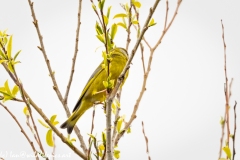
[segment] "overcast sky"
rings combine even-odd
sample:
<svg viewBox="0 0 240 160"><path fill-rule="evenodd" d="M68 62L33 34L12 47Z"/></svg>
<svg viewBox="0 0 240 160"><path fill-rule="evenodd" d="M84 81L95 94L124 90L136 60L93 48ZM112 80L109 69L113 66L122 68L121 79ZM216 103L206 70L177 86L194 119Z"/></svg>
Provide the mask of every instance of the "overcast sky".
<svg viewBox="0 0 240 160"><path fill-rule="evenodd" d="M154 160L174 160L178 159L193 160L210 160L218 158L221 132L220 117L224 115L224 107L225 103L224 90L223 50L221 20L222 18L225 28L225 38L227 46L227 66L229 79L234 78L230 105L232 108L236 99L240 104L240 77L239 73L240 63L239 53L240 49L240 2L236 0L228 1L210 0L184 0L175 21L158 48L154 53L152 65L145 93L137 113L137 117L131 126L132 133L124 136L118 145L121 152L121 160L132 159L147 160L146 148L141 126L141 121L145 122L145 131L149 141L150 156ZM1 0L0 30L8 29L8 34L13 34L13 51L23 50L18 58L22 62L16 66L18 74L25 88L32 98L49 118L56 113L60 123L66 120L66 114L53 89L51 80L42 54L38 48L39 43L36 31L33 24L29 5L27 0ZM34 7L46 49L52 68L55 72L57 82L62 93L65 93L71 67L72 58L74 51L78 1L56 0L34 0ZM83 1L79 49L74 77L68 100L68 107L72 110L84 86L92 73L102 60L101 54L102 44L96 39L95 24L97 18L91 6L90 1ZM25 153L29 155L33 152L29 144L14 121L4 109L0 106L0 156L8 160ZM137 52L130 69L130 74L123 88L121 103L121 115L125 114L128 121L140 91L143 78L143 73L140 52ZM166 1L162 0L153 17L158 24L148 29L145 37L151 45L155 44L161 34L164 23ZM6 102L5 104L17 117L34 142L34 139L26 125L26 118L22 111L25 104L14 102ZM86 141L90 130L92 109L89 109L81 118L77 124ZM77 159L77 155L56 137L56 154L61 156L62 154L69 155L69 157L60 157L55 159ZM94 132L99 138L105 127L105 117L100 105L96 110L96 120ZM142 1L142 6L140 10L140 22L142 26L155 0ZM34 111L34 116L47 154L51 154L52 149L46 145L45 136L47 130L36 121L42 118ZM129 2L126 0L106 0L106 6L112 5L112 16L123 11L119 4ZM119 28L116 37L116 44L125 48L126 40L125 29ZM3 68L0 66L0 87L8 78L11 88L14 84ZM173 13L178 0L169 0L169 20ZM136 32L132 30L131 50L136 40ZM239 159L239 136L237 136L236 151ZM149 50L145 46L145 57L149 56ZM120 20L110 19L112 23ZM59 131L66 135L66 130ZM79 141L74 144L79 147ZM239 116L240 109L236 108ZM71 137L76 137L74 133ZM240 124L239 119L236 123Z"/></svg>

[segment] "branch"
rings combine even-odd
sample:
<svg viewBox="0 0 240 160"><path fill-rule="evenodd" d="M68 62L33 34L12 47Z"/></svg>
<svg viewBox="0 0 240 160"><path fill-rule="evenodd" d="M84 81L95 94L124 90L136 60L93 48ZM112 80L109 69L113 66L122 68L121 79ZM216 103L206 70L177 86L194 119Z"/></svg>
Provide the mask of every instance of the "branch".
<svg viewBox="0 0 240 160"><path fill-rule="evenodd" d="M37 47L42 51L49 73L49 74L52 80L53 84L53 88L55 91L66 112L67 116L69 117L71 114L67 105L67 104L63 98L60 92L56 81L55 76L52 70L49 59L48 58L45 49L43 41L43 38L40 31L37 18L36 17L35 12L33 6L33 2L30 1L32 0L28 0L30 7L33 19L33 23L35 27L36 28L40 43L41 47ZM74 128L74 130L79 140L80 141L81 147L85 153L86 155L87 153L87 149L85 143L81 134L80 131L76 125ZM79 2L79 3L82 1L80 0ZM78 5L80 6L80 4Z"/></svg>
<svg viewBox="0 0 240 160"><path fill-rule="evenodd" d="M222 147L224 135L225 124L226 122L227 126L227 138L226 142L228 146L229 144L229 137L230 133L229 122L229 91L228 80L227 73L226 56L226 45L224 35L224 26L222 22L222 21L221 19L222 33L222 37L224 49L224 66L225 82L224 87L225 99L226 103L225 101L225 114L224 119L225 123L223 123L222 126L222 134L220 139L220 143L219 158L221 158L222 151Z"/></svg>
<svg viewBox="0 0 240 160"><path fill-rule="evenodd" d="M178 0L178 4L176 8L174 16L173 16L171 21L168 25L166 29L165 28L160 37L160 38L154 47L150 49L150 54L148 62L148 65L146 73L145 72L144 77L141 91L135 105L130 119L125 126L122 132L118 134L115 140L115 145L117 145L119 140L123 136L126 131L130 126L133 121L136 117L136 113L139 107L141 100L146 89L146 86L149 73L151 69L152 59L155 49L156 49L162 40L164 36L170 27L177 14L179 7L182 1L183 0Z"/></svg>
<svg viewBox="0 0 240 160"><path fill-rule="evenodd" d="M132 0L130 0L130 6L129 11L126 12L130 13L127 15L129 16L128 19L128 23L127 34L127 38L126 49L128 52L129 45L131 41L130 37L131 31L130 31L132 23L132 9L133 5L132 4Z"/></svg>
<svg viewBox="0 0 240 160"><path fill-rule="evenodd" d="M29 143L36 157L36 160L39 160L39 158L37 154L37 152L32 141L30 139L26 133L17 119L13 114L14 113L10 113L12 112L4 105L0 102L0 104L11 116L17 124L19 127L21 131Z"/></svg>
<svg viewBox="0 0 240 160"><path fill-rule="evenodd" d="M82 4L82 0L79 0L78 13L77 23L76 36L75 48L74 55L72 59L72 66L69 80L65 94L64 98L64 102L67 103L68 97L68 96L70 89L73 77L75 65L76 60L78 51L79 34L80 30L81 20L81 12Z"/></svg>
<svg viewBox="0 0 240 160"><path fill-rule="evenodd" d="M235 100L234 111L234 133L232 138L233 142L233 155L232 160L236 159L235 158L236 150L235 151L235 146L236 132L237 124L236 126L237 121L236 123L237 114L236 116L236 109L237 103Z"/></svg>
<svg viewBox="0 0 240 160"><path fill-rule="evenodd" d="M148 140L148 139L145 133L144 128L144 124L142 120L142 131L145 139L146 145L146 151L148 155L148 160L151 160L151 158L149 154Z"/></svg>

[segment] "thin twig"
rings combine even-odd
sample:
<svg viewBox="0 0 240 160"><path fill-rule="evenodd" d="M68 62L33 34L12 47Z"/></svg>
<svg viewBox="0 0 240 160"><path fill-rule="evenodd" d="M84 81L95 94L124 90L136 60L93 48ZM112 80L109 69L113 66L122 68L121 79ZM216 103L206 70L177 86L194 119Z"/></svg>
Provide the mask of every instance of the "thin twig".
<svg viewBox="0 0 240 160"><path fill-rule="evenodd" d="M30 139L26 133L17 119L13 114L7 107L8 106L3 105L0 101L0 104L11 116L17 124L19 127L21 131L29 143L35 155L36 159L37 160L39 160L39 158L37 154L37 152L32 141Z"/></svg>
<svg viewBox="0 0 240 160"><path fill-rule="evenodd" d="M154 47L150 49L150 55L149 57L147 70L144 76L142 87L138 98L135 105L130 119L125 126L122 132L118 134L115 140L115 145L117 145L120 139L124 134L130 126L133 121L136 117L136 113L139 107L141 100L146 89L146 86L149 73L151 69L152 59L153 55L155 50L161 42L164 36L170 27L177 14L179 7L182 1L183 0L178 0L178 3L174 14L170 22L166 28L162 33L162 34Z"/></svg>
<svg viewBox="0 0 240 160"><path fill-rule="evenodd" d="M127 10L128 16L128 27L126 31L127 31L127 35L126 48L127 52L128 51L129 45L131 41L130 36L131 32L130 28L131 30L132 22L132 9L133 5L132 4L132 0L130 0L130 6L128 12Z"/></svg>
<svg viewBox="0 0 240 160"><path fill-rule="evenodd" d="M233 151L232 160L236 159L235 158L236 150L235 151L235 147L236 133L237 126L236 122L237 124L236 118L237 120L236 109L237 103L235 100L234 111L234 133L232 138L233 142Z"/></svg>
<svg viewBox="0 0 240 160"><path fill-rule="evenodd" d="M169 4L168 0L166 0L166 12L165 17L164 30L166 29L167 21L169 8Z"/></svg>
<svg viewBox="0 0 240 160"><path fill-rule="evenodd" d="M75 65L76 60L78 51L79 34L80 33L81 17L82 1L83 0L79 0L78 12L77 21L76 37L75 40L75 48L74 55L72 59L72 66L69 80L65 94L64 98L64 102L67 103L68 97L68 96L70 89L73 77Z"/></svg>
<svg viewBox="0 0 240 160"><path fill-rule="evenodd" d="M33 2L30 1L32 0L28 0L30 7L33 19L33 23L37 31L38 37L39 37L40 45L42 47L37 47L42 51L49 73L49 74L52 80L53 84L53 88L55 91L66 112L67 116L69 117L71 114L67 105L67 103L65 103L65 101L62 96L62 94L61 94L56 81L54 73L51 67L50 62L47 56L44 45L43 40L43 38L41 34L37 18L36 17L35 12L33 6ZM87 149L85 143L81 134L80 131L76 125L74 128L74 130L81 144L81 147L85 153L86 155L87 153Z"/></svg>
<svg viewBox="0 0 240 160"><path fill-rule="evenodd" d="M146 152L148 156L148 160L152 160L151 159L149 152L148 141L148 139L145 133L144 127L144 123L142 120L142 131L145 139L146 145Z"/></svg>
<svg viewBox="0 0 240 160"><path fill-rule="evenodd" d="M224 86L225 100L225 110L224 121L226 122L222 124L222 134L220 139L220 143L219 158L220 160L222 153L222 147L224 136L225 123L227 124L227 138L226 142L228 146L229 144L229 137L230 133L229 122L229 89L227 73L226 55L226 45L224 35L224 26L222 22L222 21L221 19L222 33L222 37L224 49L224 66L225 82Z"/></svg>
<svg viewBox="0 0 240 160"><path fill-rule="evenodd" d="M56 159L55 158L56 144L55 138L55 134L53 134L53 140L54 144L52 154L52 160Z"/></svg>

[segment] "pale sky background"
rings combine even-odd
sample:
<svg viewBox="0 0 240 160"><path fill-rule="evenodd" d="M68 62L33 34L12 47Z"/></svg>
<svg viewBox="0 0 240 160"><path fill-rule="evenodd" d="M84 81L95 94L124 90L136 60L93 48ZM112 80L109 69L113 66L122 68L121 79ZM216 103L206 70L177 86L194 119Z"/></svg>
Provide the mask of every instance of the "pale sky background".
<svg viewBox="0 0 240 160"><path fill-rule="evenodd" d="M150 157L154 160L174 160L178 159L193 160L212 160L218 158L221 127L219 123L220 117L224 115L224 107L225 103L224 92L223 52L222 33L220 19L222 19L225 27L225 38L227 46L227 62L229 79L234 78L230 107L234 105L235 100L240 103L240 77L239 73L240 63L240 30L240 2L236 0L228 1L210 0L184 0L175 21L159 47L155 52L146 90L138 111L136 120L132 124L132 133L124 135L119 144L122 160L130 159L147 160L145 141L142 132L141 121L145 122L145 131L149 140ZM18 58L22 63L17 65L17 71L25 88L32 98L49 118L53 113L58 115L57 119L61 123L66 120L65 112L52 87L52 83L42 54L37 47L39 43L36 31L33 25L30 9L27 0L1 0L0 30L8 29L8 34L13 34L13 51L23 50ZM34 5L48 56L55 74L60 90L64 94L68 80L74 51L78 1L56 0L35 0ZM83 1L79 49L74 77L69 96L68 105L72 110L84 86L92 73L101 61L101 48L95 52L96 48L103 45L95 38L95 23L97 18L92 9L90 1ZM8 160L23 153L32 154L32 149L15 122L4 109L0 106L0 156ZM130 73L123 89L121 105L121 115L125 114L128 120L140 91L143 75L140 55L138 51L130 69ZM146 38L151 45L155 44L162 31L165 13L165 1L161 1L154 16L157 25L149 29L146 34ZM26 125L25 116L22 112L24 105L16 102L6 102L5 104L17 117L33 141L35 141ZM88 139L87 135L90 131L92 108L84 114L77 124L84 138ZM76 155L60 139L56 137L56 155L70 155L69 158L60 157L55 159L78 159ZM100 105L97 109L94 133L100 135L105 126L105 118ZM51 154L52 149L46 145L45 136L47 129L41 126L37 121L41 117L34 111L34 116L47 154ZM142 1L142 6L140 10L141 24L143 25L150 8L153 4L154 0ZM127 3L127 0L106 1L105 6L112 5L112 16L123 11L118 3ZM119 32L116 36L116 44L125 48L126 36L124 29L119 27ZM2 86L7 78L11 87L13 87L13 83L2 67L0 67L0 86ZM169 0L170 6L169 17L171 17L175 8L177 0ZM240 158L239 138L238 129L236 148L237 153L236 158ZM135 42L135 31L132 29L132 37L131 50ZM149 55L147 47L145 47L145 58ZM240 110L238 106L236 114L240 115ZM79 142L74 143L79 149ZM236 123L240 124L239 117ZM22 159L35 159L23 157ZM117 19L110 22L118 22ZM65 134L66 130L60 130Z"/></svg>

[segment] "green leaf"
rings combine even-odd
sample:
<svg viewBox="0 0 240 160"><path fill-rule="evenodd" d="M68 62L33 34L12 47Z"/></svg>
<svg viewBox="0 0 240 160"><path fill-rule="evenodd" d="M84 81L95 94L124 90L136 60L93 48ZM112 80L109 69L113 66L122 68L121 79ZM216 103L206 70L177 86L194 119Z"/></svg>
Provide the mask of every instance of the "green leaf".
<svg viewBox="0 0 240 160"><path fill-rule="evenodd" d="M14 58L15 61L21 51L20 49L15 55Z"/></svg>
<svg viewBox="0 0 240 160"><path fill-rule="evenodd" d="M39 123L43 126L47 128L50 128L47 124L42 121L43 120L38 119Z"/></svg>
<svg viewBox="0 0 240 160"><path fill-rule="evenodd" d="M103 131L102 133L102 140L104 145L106 145L106 135Z"/></svg>
<svg viewBox="0 0 240 160"><path fill-rule="evenodd" d="M124 28L125 29L127 29L126 25L124 23L120 22L116 24Z"/></svg>
<svg viewBox="0 0 240 160"><path fill-rule="evenodd" d="M120 13L118 14L117 14L113 17L114 19L117 18L124 18L128 16L124 13Z"/></svg>
<svg viewBox="0 0 240 160"><path fill-rule="evenodd" d="M52 117L51 115L50 122L53 124L57 116L58 115L53 115Z"/></svg>
<svg viewBox="0 0 240 160"><path fill-rule="evenodd" d="M117 159L121 158L120 157L120 151L118 150L114 150L114 157Z"/></svg>
<svg viewBox="0 0 240 160"><path fill-rule="evenodd" d="M3 52L1 48L0 50L0 58L3 58L1 59L6 60L7 58Z"/></svg>
<svg viewBox="0 0 240 160"><path fill-rule="evenodd" d="M107 27L108 23L108 17L104 15L103 18L104 16L104 22Z"/></svg>
<svg viewBox="0 0 240 160"><path fill-rule="evenodd" d="M123 120L123 118L119 118L118 122L117 123L117 129L118 133L120 133Z"/></svg>
<svg viewBox="0 0 240 160"><path fill-rule="evenodd" d="M8 68L13 74L14 72L14 71L11 61L8 63Z"/></svg>
<svg viewBox="0 0 240 160"><path fill-rule="evenodd" d="M9 87L8 80L6 80L4 84L5 89L8 94L11 95L11 92Z"/></svg>
<svg viewBox="0 0 240 160"><path fill-rule="evenodd" d="M137 24L140 23L136 20L133 20L132 23L133 24Z"/></svg>
<svg viewBox="0 0 240 160"><path fill-rule="evenodd" d="M96 22L95 27L96 31L98 35L102 35L103 33L102 29L99 24L100 23Z"/></svg>
<svg viewBox="0 0 240 160"><path fill-rule="evenodd" d="M26 105L23 110L23 113L27 116L31 115L30 114L28 110L28 107Z"/></svg>
<svg viewBox="0 0 240 160"><path fill-rule="evenodd" d="M113 6L109 6L107 11L107 15L108 19L109 19L111 8Z"/></svg>
<svg viewBox="0 0 240 160"><path fill-rule="evenodd" d="M12 90L12 96L15 98L18 91L19 91L19 88L16 84Z"/></svg>
<svg viewBox="0 0 240 160"><path fill-rule="evenodd" d="M128 135L130 132L131 134L131 130L130 126L127 130Z"/></svg>
<svg viewBox="0 0 240 160"><path fill-rule="evenodd" d="M46 135L46 141L49 146L52 147L54 146L53 136L52 129L49 129Z"/></svg>
<svg viewBox="0 0 240 160"><path fill-rule="evenodd" d="M112 40L113 40L117 32L117 24L114 23L111 28L111 32L110 35Z"/></svg>
<svg viewBox="0 0 240 160"><path fill-rule="evenodd" d="M54 121L53 124L55 126L60 123L58 121Z"/></svg>
<svg viewBox="0 0 240 160"><path fill-rule="evenodd" d="M113 114L116 114L116 106L113 102L112 104L112 110Z"/></svg>
<svg viewBox="0 0 240 160"><path fill-rule="evenodd" d="M104 151L105 147L103 144L101 144L98 146L99 150Z"/></svg>
<svg viewBox="0 0 240 160"><path fill-rule="evenodd" d="M231 151L229 147L228 146L224 146L226 147L223 147L223 150L229 159L231 160Z"/></svg>
<svg viewBox="0 0 240 160"><path fill-rule="evenodd" d="M87 134L94 140L96 140L96 137L93 135L91 134Z"/></svg>
<svg viewBox="0 0 240 160"><path fill-rule="evenodd" d="M223 125L224 125L225 121L223 117L221 115L220 124Z"/></svg>
<svg viewBox="0 0 240 160"><path fill-rule="evenodd" d="M99 0L98 6L100 10L104 10L103 9L105 3L105 0Z"/></svg>
<svg viewBox="0 0 240 160"><path fill-rule="evenodd" d="M149 27L156 25L156 24L153 18L152 18L148 26Z"/></svg>
<svg viewBox="0 0 240 160"><path fill-rule="evenodd" d="M12 64L13 65L20 63L22 62L18 61L13 61Z"/></svg>
<svg viewBox="0 0 240 160"><path fill-rule="evenodd" d="M105 43L105 39L104 39L103 35L96 35L97 38L103 43Z"/></svg>
<svg viewBox="0 0 240 160"><path fill-rule="evenodd" d="M11 60L12 44L12 34L9 39L7 47L7 51L8 59Z"/></svg>
<svg viewBox="0 0 240 160"><path fill-rule="evenodd" d="M4 62L9 61L7 60L0 60L0 64Z"/></svg>
<svg viewBox="0 0 240 160"><path fill-rule="evenodd" d="M134 1L133 4L135 7L140 8L141 7L141 3L137 1Z"/></svg>

